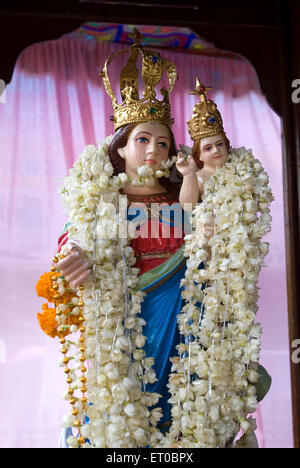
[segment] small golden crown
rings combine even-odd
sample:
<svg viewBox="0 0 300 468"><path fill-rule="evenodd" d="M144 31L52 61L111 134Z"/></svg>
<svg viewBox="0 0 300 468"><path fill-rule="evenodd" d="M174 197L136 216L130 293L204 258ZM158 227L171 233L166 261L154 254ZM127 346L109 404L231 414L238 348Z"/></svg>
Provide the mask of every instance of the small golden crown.
<svg viewBox="0 0 300 468"><path fill-rule="evenodd" d="M175 66L172 62L162 57L158 52L147 50L141 46L140 42L143 37L136 28L130 36L134 42L130 48L121 50L114 53L110 54L105 63L101 76L107 93L111 98L114 111L114 116L110 117L114 124L115 130L124 125L129 123L154 122L162 123L171 127L174 121L171 117L169 95L173 89L178 78ZM130 51L130 56L126 65L121 69L120 78L120 87L122 103L118 105L116 97L113 91L108 77L107 68L111 61L119 55ZM163 87L160 91L163 97L162 102L156 98L155 86L159 83L162 77L163 70L167 72L169 83L169 90ZM142 75L145 85L142 98L140 100L138 89L138 69L135 67L140 53L142 56Z"/></svg>
<svg viewBox="0 0 300 468"><path fill-rule="evenodd" d="M191 92L190 94L200 95L200 101L194 107L193 111L193 115L190 121L188 121L188 130L190 134L192 140L198 140L206 137L213 136L220 133L225 134L221 115L217 108L216 104L212 101L206 99L206 95L207 91L211 89L210 87L205 87L204 84L199 81L199 78L196 79L196 87L195 91Z"/></svg>

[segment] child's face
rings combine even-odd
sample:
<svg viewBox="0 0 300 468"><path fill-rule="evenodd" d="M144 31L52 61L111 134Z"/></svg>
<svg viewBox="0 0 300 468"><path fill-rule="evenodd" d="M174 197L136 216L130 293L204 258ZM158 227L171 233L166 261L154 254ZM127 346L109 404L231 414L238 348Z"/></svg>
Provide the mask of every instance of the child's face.
<svg viewBox="0 0 300 468"><path fill-rule="evenodd" d="M200 140L200 145L199 160L204 162L204 167L206 166L210 168L216 168L221 166L227 161L228 152L223 135L219 134L213 136L204 138Z"/></svg>

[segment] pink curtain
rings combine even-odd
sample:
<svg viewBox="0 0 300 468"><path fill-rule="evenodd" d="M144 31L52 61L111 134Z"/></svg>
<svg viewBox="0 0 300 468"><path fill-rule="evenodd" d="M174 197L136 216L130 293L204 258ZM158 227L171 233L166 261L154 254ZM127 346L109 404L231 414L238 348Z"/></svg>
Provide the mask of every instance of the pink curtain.
<svg viewBox="0 0 300 468"><path fill-rule="evenodd" d="M0 256L1 280L0 375L0 447L57 447L61 420L68 406L61 398L66 389L63 370L56 365L60 357L58 342L44 335L37 322L36 313L40 311L42 302L35 294L35 284L41 274L49 269L60 231L66 220L61 208L58 191L62 179L73 162L87 144L94 144L113 131L109 117L112 112L110 100L107 96L98 75L109 53L120 48L118 44L100 42L65 36L58 40L37 44L26 49L17 60L12 80L6 91L6 103L0 103L0 192L0 227L1 233ZM176 63L180 79L171 98L172 110L175 118L174 131L177 143L191 144L186 125L191 115L195 97L188 94L194 88L196 76L213 88L211 95L216 101L223 116L225 127L232 146L244 146L253 150L268 172L275 199L272 205L273 221L272 232L266 237L272 246L266 260L267 266L260 275L260 307L258 319L263 325L264 330L261 362L273 377L273 385L258 414L259 429L257 433L261 447L292 447L292 439L285 262L281 143L281 126L279 117L274 113L261 93L256 73L247 61L162 51L167 56ZM112 66L113 83L117 83L118 75Z"/></svg>

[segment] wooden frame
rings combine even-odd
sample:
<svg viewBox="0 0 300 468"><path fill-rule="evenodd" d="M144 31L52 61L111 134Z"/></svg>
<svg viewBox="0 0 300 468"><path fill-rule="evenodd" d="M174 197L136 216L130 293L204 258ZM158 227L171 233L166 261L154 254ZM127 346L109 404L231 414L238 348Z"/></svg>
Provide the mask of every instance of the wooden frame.
<svg viewBox="0 0 300 468"><path fill-rule="evenodd" d="M6 83L10 81L15 61L23 49L33 43L53 39L76 28L86 21L108 22L138 24L153 24L188 27L200 36L215 44L220 49L233 51L246 57L255 67L264 93L270 104L282 119L283 139L282 143L283 157L283 171L287 280L290 343L300 338L300 260L299 256L300 220L300 104L293 103L291 98L293 79L300 79L300 28L300 2L296 0L245 0L241 2L237 0L216 0L211 4L202 0L164 0L160 2L145 0L141 2L130 0L100 0L96 3L80 2L76 0L70 0L57 4L45 1L36 5L29 1L23 6L0 7L0 36L1 44L9 43L9 48L1 58L0 67L0 76ZM294 443L295 448L300 448L300 364L296 364L291 361L291 373Z"/></svg>

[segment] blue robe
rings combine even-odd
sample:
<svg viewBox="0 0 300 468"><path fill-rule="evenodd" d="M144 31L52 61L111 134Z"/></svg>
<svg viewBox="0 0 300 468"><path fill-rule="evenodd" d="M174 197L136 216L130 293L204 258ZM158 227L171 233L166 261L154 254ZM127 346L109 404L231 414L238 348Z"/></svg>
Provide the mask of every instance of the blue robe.
<svg viewBox="0 0 300 468"><path fill-rule="evenodd" d="M171 406L168 402L170 395L167 387L171 366L170 357L178 355L176 347L180 342L180 336L177 323L177 317L182 307L182 302L180 285L180 281L184 278L186 267L181 248L168 261L148 272L148 282L146 273L142 276L140 282L141 290L146 292L147 294L142 304L141 316L147 323L143 329L143 333L147 338L144 348L146 355L154 357L155 362L154 369L156 373L157 379L156 383L146 385L146 391L159 393L162 397L156 406L162 407L163 412L163 416L159 423L159 427L163 430L167 428L171 419Z"/></svg>

